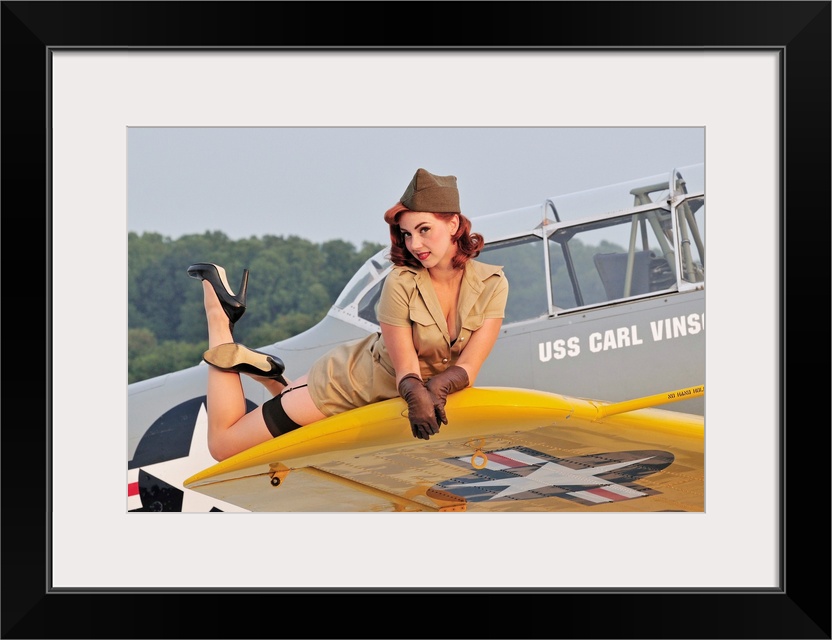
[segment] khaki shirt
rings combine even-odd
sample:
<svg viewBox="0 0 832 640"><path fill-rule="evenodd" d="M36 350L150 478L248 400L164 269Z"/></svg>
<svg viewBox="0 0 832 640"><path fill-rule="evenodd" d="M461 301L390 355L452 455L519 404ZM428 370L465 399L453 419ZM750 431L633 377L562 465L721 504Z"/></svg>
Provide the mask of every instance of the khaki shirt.
<svg viewBox="0 0 832 640"><path fill-rule="evenodd" d="M501 267L470 260L466 264L459 297L457 319L457 339L451 343L449 330L427 270L405 266L394 268L384 283L377 310L378 321L393 325L412 328L413 342L419 359L421 376L424 381L455 364L474 332L489 318L503 318L508 294L508 284ZM395 381L395 371L381 332L366 337L337 346L314 363L310 369L308 380L310 394L317 407L326 415L333 415L352 408L399 396Z"/></svg>
<svg viewBox="0 0 832 640"><path fill-rule="evenodd" d="M386 280L379 303L377 314L378 320L395 326L412 327L413 342L419 359L422 379L426 380L453 365L467 344L472 332L480 328L486 318L503 318L508 292L508 283L500 267L469 260L466 264L459 296L456 333L457 339L451 344L450 332L427 270L407 267L396 267Z"/></svg>

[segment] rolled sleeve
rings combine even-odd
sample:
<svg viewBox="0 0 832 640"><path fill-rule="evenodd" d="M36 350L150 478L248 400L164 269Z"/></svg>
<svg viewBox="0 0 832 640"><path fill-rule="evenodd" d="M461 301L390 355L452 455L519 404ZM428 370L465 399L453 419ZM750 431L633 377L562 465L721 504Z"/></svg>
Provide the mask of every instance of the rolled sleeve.
<svg viewBox="0 0 832 640"><path fill-rule="evenodd" d="M494 290L485 309L483 314L485 318L505 318L505 309L507 302L509 287L507 278L502 274L499 276L491 276L498 277L499 281Z"/></svg>
<svg viewBox="0 0 832 640"><path fill-rule="evenodd" d="M415 289L412 271L394 269L387 277L384 282L377 309L377 320L394 326L407 327L411 326L410 315L410 301Z"/></svg>

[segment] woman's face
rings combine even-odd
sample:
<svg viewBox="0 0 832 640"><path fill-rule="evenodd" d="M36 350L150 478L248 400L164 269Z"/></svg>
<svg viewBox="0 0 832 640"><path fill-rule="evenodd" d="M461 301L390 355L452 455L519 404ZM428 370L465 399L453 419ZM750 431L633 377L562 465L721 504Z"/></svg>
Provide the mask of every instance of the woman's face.
<svg viewBox="0 0 832 640"><path fill-rule="evenodd" d="M401 213L398 223L404 237L405 245L408 251L425 267L447 266L451 264L451 260L456 253L456 246L452 241L453 234L457 231L459 224L458 216L438 216L428 212L408 212Z"/></svg>

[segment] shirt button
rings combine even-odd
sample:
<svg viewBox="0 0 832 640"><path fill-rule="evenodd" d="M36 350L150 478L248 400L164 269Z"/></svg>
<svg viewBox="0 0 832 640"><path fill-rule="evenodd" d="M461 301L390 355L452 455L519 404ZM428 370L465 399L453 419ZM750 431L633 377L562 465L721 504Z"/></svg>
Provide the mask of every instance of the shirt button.
<svg viewBox="0 0 832 640"><path fill-rule="evenodd" d="M448 362L448 358L443 358L442 361L443 363L447 363Z"/></svg>
<svg viewBox="0 0 832 640"><path fill-rule="evenodd" d="M465 337L463 336L462 335L459 339L460 341L464 341Z"/></svg>

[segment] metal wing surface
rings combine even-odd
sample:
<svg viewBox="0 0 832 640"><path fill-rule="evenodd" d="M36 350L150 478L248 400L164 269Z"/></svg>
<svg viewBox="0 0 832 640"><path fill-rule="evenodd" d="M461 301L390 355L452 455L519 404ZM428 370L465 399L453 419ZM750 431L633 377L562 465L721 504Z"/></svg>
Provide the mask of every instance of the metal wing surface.
<svg viewBox="0 0 832 640"><path fill-rule="evenodd" d="M398 398L350 411L283 435L216 464L185 480L185 487L252 512L407 512L430 511L499 512L704 512L704 417L654 407L705 393L701 386L626 402L612 404L532 390L494 387L468 389L449 396L446 410L450 423L428 441L412 438L404 402Z"/></svg>

